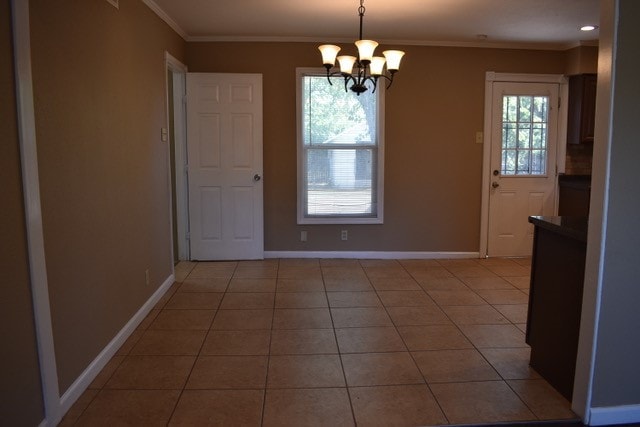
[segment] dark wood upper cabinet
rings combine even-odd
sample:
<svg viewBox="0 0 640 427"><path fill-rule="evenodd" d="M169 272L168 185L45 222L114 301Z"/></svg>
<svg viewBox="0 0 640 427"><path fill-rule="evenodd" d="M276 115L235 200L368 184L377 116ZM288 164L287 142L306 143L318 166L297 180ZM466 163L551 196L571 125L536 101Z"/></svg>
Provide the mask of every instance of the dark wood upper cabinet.
<svg viewBox="0 0 640 427"><path fill-rule="evenodd" d="M567 140L568 144L582 144L593 143L594 137L595 108L596 102L597 74L581 74L579 75L570 76L569 81L568 129Z"/></svg>

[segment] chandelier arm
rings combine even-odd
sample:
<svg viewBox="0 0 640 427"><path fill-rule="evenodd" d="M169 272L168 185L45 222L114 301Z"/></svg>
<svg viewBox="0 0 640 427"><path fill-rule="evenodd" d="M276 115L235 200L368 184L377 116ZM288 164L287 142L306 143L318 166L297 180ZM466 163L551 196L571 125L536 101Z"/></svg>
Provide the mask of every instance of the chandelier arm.
<svg viewBox="0 0 640 427"><path fill-rule="evenodd" d="M390 77L384 74L376 76L371 76L376 79L376 83L378 78L382 78L386 79L388 83L386 87L386 89L389 89L393 83L395 72L390 72Z"/></svg>
<svg viewBox="0 0 640 427"><path fill-rule="evenodd" d="M386 89L388 89L392 86L393 80L393 78L389 78L391 79L388 78L388 83L389 82L386 87Z"/></svg>
<svg viewBox="0 0 640 427"><path fill-rule="evenodd" d="M356 79L351 75L346 73L334 73L336 74L340 74L344 79L345 92L348 92L348 86L351 81L355 84L357 83Z"/></svg>
<svg viewBox="0 0 640 427"><path fill-rule="evenodd" d="M391 77L390 78L385 75L384 76L388 81L388 86L387 84L386 89L389 89L393 83L394 75L395 75L395 71L391 71L390 73Z"/></svg>
<svg viewBox="0 0 640 427"><path fill-rule="evenodd" d="M326 76L328 81L330 85L333 85L330 78L333 74L336 74L330 72L331 68L330 64L325 64L326 72Z"/></svg>
<svg viewBox="0 0 640 427"><path fill-rule="evenodd" d="M370 79L371 80L373 84L373 88L372 93L373 95L375 93L377 88L378 76L371 76Z"/></svg>
<svg viewBox="0 0 640 427"><path fill-rule="evenodd" d="M343 77L345 81L345 85L348 85L349 81L353 80L355 83L355 79L354 77L339 71L330 72L330 68L327 68L327 71L326 76L328 81L330 85L334 85L331 79L333 77L339 76Z"/></svg>

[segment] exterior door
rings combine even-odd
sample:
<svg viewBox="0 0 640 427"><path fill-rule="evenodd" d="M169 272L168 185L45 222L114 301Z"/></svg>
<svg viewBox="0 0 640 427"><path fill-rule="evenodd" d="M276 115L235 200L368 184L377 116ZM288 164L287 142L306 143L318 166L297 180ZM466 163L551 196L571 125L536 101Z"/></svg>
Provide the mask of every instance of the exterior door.
<svg viewBox="0 0 640 427"><path fill-rule="evenodd" d="M491 135L490 172L488 241L487 252L489 256L524 256L531 255L534 228L528 222L528 215L553 215L555 211L557 130L558 124L558 99L559 85L554 83L515 83L495 82L493 89Z"/></svg>
<svg viewBox="0 0 640 427"><path fill-rule="evenodd" d="M202 260L263 259L263 195L262 172L262 76L257 74L229 74L187 73L187 137L190 238L191 260Z"/></svg>

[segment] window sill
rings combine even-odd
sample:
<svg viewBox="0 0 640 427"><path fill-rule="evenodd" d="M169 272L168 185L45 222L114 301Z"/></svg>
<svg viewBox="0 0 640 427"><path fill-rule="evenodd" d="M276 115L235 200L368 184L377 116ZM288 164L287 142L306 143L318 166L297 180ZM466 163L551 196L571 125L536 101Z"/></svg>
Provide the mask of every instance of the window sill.
<svg viewBox="0 0 640 427"><path fill-rule="evenodd" d="M356 218L342 217L332 218L323 217L319 218L298 218L297 225L338 225L345 224L343 225L364 224L383 224L383 218L379 217L371 218Z"/></svg>

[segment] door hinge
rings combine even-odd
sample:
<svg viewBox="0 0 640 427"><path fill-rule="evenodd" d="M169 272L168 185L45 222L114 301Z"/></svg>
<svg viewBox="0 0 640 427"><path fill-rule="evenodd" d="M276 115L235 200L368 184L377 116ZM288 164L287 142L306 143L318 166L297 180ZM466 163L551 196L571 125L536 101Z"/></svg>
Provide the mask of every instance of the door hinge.
<svg viewBox="0 0 640 427"><path fill-rule="evenodd" d="M190 240L190 232L187 232L185 238L187 239L185 240Z"/></svg>
<svg viewBox="0 0 640 427"><path fill-rule="evenodd" d="M182 102L185 106L187 103L187 95L183 95L182 100Z"/></svg>
<svg viewBox="0 0 640 427"><path fill-rule="evenodd" d="M559 96L558 101L558 109L560 109L561 105L561 99Z"/></svg>
<svg viewBox="0 0 640 427"><path fill-rule="evenodd" d="M184 173L187 174L188 174L189 170L189 166L190 165L186 164L184 166Z"/></svg>

